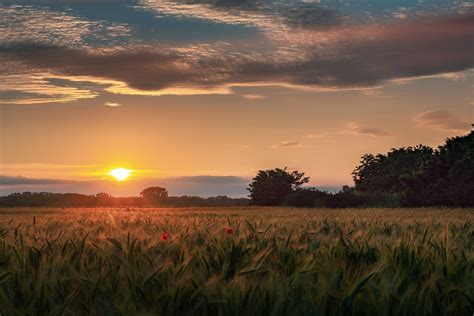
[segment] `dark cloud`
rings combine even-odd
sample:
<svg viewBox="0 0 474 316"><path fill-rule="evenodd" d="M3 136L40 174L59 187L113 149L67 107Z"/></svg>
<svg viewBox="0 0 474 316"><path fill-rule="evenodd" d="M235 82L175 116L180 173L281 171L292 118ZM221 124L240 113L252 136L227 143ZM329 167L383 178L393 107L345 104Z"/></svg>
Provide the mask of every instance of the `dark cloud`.
<svg viewBox="0 0 474 316"><path fill-rule="evenodd" d="M46 70L65 75L76 76L90 76L115 80L127 83L131 87L143 90L159 90L180 82L193 81L193 74L174 65L180 58L176 55L163 53L155 50L141 50L95 53L62 47L55 47L40 45L20 44L13 46L8 46L0 49L0 54L9 59L22 61L39 70Z"/></svg>
<svg viewBox="0 0 474 316"><path fill-rule="evenodd" d="M286 22L290 26L295 27L320 29L326 27L331 27L343 24L348 19L338 11L318 6L313 3L299 3L295 5L285 5L280 11Z"/></svg>
<svg viewBox="0 0 474 316"><path fill-rule="evenodd" d="M0 186L12 186L35 185L41 186L46 185L62 185L78 183L81 181L68 180L60 179L45 179L29 178L18 176L17 177L13 176L0 176Z"/></svg>
<svg viewBox="0 0 474 316"><path fill-rule="evenodd" d="M71 5L100 4L128 4L130 5L138 3L136 0L6 0L2 2L6 5Z"/></svg>
<svg viewBox="0 0 474 316"><path fill-rule="evenodd" d="M178 183L192 183L213 184L233 184L240 185L249 183L249 179L241 177L233 176L217 176L203 175L201 176L187 176L171 178L161 181L166 181Z"/></svg>
<svg viewBox="0 0 474 316"><path fill-rule="evenodd" d="M406 22L384 26L363 26L346 28L334 33L328 47L312 52L308 49L309 57L304 60L287 61L262 59L231 54L191 56L171 49L149 49L106 51L83 51L60 47L51 47L35 45L27 45L5 46L0 48L0 58L23 63L34 69L70 76L86 76L109 79L125 83L130 87L140 90L159 90L171 87L187 87L214 88L222 85L245 84L257 82L270 83L281 83L338 88L364 87L377 85L386 80L432 75L466 70L474 67L474 15L417 22Z"/></svg>
<svg viewBox="0 0 474 316"><path fill-rule="evenodd" d="M176 177L164 179L146 180L143 183L145 187L153 185L159 185L167 188L171 195L187 195L210 196L217 195L240 196L246 196L248 192L247 192L246 188L250 182L250 179L236 176L214 176L204 175L202 176L190 176Z"/></svg>
<svg viewBox="0 0 474 316"><path fill-rule="evenodd" d="M465 131L469 130L470 126L469 122L463 120L454 114L446 110L438 110L434 111L430 111L419 114L413 118L419 125L435 129L448 130Z"/></svg>
<svg viewBox="0 0 474 316"><path fill-rule="evenodd" d="M182 1L188 4L192 4L196 5L205 4L214 9L217 15L221 11L227 11L230 9L238 9L238 13L246 12L251 13L258 13L262 15L261 19L269 18L280 19L289 26L295 27L312 28L340 25L344 20L344 16L338 11L324 7L316 3L306 2L278 2L243 0L196 0L192 1ZM183 3L177 0L176 3Z"/></svg>
<svg viewBox="0 0 474 316"><path fill-rule="evenodd" d="M239 7L243 8L248 7L254 7L262 4L262 2L261 1L249 0L187 0L183 1L173 1L171 2L180 3L184 3L192 5L193 4L205 4L210 6L219 7Z"/></svg>

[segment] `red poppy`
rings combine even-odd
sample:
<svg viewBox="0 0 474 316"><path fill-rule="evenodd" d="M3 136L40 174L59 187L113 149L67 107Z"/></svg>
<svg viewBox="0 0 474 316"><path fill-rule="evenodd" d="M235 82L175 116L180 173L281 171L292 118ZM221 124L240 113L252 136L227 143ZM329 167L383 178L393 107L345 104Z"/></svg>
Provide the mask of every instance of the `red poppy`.
<svg viewBox="0 0 474 316"><path fill-rule="evenodd" d="M160 236L160 240L165 241L169 239L170 237L170 236L167 232L163 232Z"/></svg>
<svg viewBox="0 0 474 316"><path fill-rule="evenodd" d="M230 234L234 234L234 229L231 227L227 227L225 228L224 229L225 233Z"/></svg>

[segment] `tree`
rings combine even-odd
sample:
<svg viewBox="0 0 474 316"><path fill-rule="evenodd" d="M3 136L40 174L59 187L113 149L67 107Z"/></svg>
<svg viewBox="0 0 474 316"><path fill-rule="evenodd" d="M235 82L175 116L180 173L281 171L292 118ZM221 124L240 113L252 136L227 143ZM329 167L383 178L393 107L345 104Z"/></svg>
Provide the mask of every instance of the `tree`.
<svg viewBox="0 0 474 316"><path fill-rule="evenodd" d="M288 172L286 167L282 169L278 168L270 170L260 170L253 179L248 189L250 193L251 203L257 205L266 205L271 206L278 205L282 205L289 193L299 190L303 184L309 182L309 177L304 177L304 173L296 171Z"/></svg>
<svg viewBox="0 0 474 316"><path fill-rule="evenodd" d="M438 148L430 159L429 159L414 173L402 179L405 186L404 201L406 205L410 205L419 206L423 205L430 206L438 205L451 206L474 206L474 132L471 132L467 135L447 139L446 143Z"/></svg>
<svg viewBox="0 0 474 316"><path fill-rule="evenodd" d="M99 199L105 200L112 199L113 197L113 196L107 193L101 192L96 194L96 198Z"/></svg>
<svg viewBox="0 0 474 316"><path fill-rule="evenodd" d="M157 202L163 199L168 197L168 191L164 188L157 186L155 187L150 187L143 190L140 194L143 198L144 199L150 202Z"/></svg>
<svg viewBox="0 0 474 316"><path fill-rule="evenodd" d="M393 149L385 155L380 154L376 155L367 154L362 157L361 163L353 172L356 193L362 193L374 201L378 194L379 197L392 199L395 195L405 206L474 206L474 200L474 146L474 131L466 135L447 139L445 144L434 150L429 147L420 145L415 147Z"/></svg>
<svg viewBox="0 0 474 316"><path fill-rule="evenodd" d="M418 146L405 148L393 149L385 155L381 154L376 155L368 154L362 156L360 163L352 173L356 191L360 193L364 193L371 194L375 193L402 194L405 189L402 179L418 171L422 164L426 161L430 159L433 153L433 149L419 144Z"/></svg>
<svg viewBox="0 0 474 316"><path fill-rule="evenodd" d="M107 193L101 192L102 193L98 193L95 195L95 199L94 204L103 206L110 205L113 203L114 199L115 198L111 195Z"/></svg>

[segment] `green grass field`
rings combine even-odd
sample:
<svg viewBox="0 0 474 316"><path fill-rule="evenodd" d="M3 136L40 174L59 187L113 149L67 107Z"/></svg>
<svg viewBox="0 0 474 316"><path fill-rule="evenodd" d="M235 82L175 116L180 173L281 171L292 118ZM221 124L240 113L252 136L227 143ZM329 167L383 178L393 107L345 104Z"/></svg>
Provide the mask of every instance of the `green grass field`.
<svg viewBox="0 0 474 316"><path fill-rule="evenodd" d="M271 208L249 208L125 209L0 209L0 314L5 315L228 315L361 315L472 315L474 310L474 209L356 209L338 210Z"/></svg>

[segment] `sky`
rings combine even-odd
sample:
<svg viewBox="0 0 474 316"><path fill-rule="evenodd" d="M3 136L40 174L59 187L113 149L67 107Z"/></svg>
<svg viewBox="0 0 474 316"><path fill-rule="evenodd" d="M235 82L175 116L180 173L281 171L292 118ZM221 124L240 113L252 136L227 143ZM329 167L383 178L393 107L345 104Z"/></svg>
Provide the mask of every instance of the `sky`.
<svg viewBox="0 0 474 316"><path fill-rule="evenodd" d="M0 2L0 195L26 191L75 192L89 194L105 192L118 196L134 196L149 185L164 185L171 194L245 196L248 183L258 170L280 167L303 171L311 178L309 185L331 190L353 184L351 174L364 153L385 153L391 149L422 144L437 147L448 137L466 134L474 120L473 78L474 56L474 1L382 0L306 0L302 1L202 0L179 1L153 0L128 1L122 0L6 0ZM107 173L119 167L132 170L130 179L118 182Z"/></svg>

